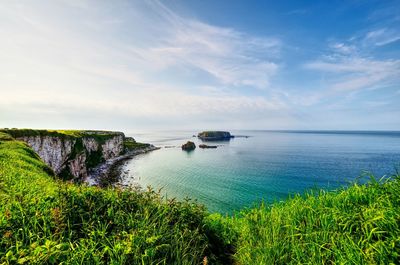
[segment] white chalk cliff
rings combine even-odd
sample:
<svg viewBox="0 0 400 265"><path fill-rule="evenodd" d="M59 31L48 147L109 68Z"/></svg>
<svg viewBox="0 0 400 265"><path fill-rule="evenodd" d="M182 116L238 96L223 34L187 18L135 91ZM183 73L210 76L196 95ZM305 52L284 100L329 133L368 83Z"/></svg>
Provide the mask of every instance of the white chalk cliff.
<svg viewBox="0 0 400 265"><path fill-rule="evenodd" d="M43 161L53 169L56 174L66 178L78 179L87 177L90 168L121 155L124 151L124 141L125 137L123 133L113 133L109 135L102 133L97 134L93 133L81 137L77 137L54 135L34 135L17 137L17 139L25 142L40 156Z"/></svg>

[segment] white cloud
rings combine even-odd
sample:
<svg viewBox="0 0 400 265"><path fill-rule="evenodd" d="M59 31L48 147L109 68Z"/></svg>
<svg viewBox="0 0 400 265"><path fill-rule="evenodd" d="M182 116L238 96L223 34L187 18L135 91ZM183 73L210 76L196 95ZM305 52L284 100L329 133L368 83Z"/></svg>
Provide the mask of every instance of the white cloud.
<svg viewBox="0 0 400 265"><path fill-rule="evenodd" d="M347 106L357 98L357 94L365 91L369 91L377 89L384 89L399 84L400 80L400 59L379 59L371 57L370 46L366 46L365 38L353 38L346 42L337 42L329 45L330 50L318 59L303 64L304 68L319 73L321 78L316 87L308 92L298 96L298 100L293 102L302 105L309 106L317 104L323 104L331 109L339 108L343 104ZM370 34L371 39L379 35L379 33ZM342 100L346 100L338 105L337 102Z"/></svg>
<svg viewBox="0 0 400 265"><path fill-rule="evenodd" d="M342 43L333 43L331 46L332 49L339 53L344 54L351 54L355 52L356 52L356 47L353 45L349 45Z"/></svg>
<svg viewBox="0 0 400 265"><path fill-rule="evenodd" d="M308 63L305 66L306 68L334 74L330 80L331 85L330 88L334 90L342 90L344 91L371 88L375 86L385 86L389 82L398 81L400 78L400 60L375 60L367 58L353 57L341 57L338 59L331 60L329 61L319 60Z"/></svg>
<svg viewBox="0 0 400 265"><path fill-rule="evenodd" d="M390 29L386 28L381 28L376 30L370 31L368 32L365 37L365 41L373 44L377 46L381 46L389 44L397 41L400 40L400 32L397 30Z"/></svg>
<svg viewBox="0 0 400 265"><path fill-rule="evenodd" d="M160 66L166 68L172 65L178 65L186 67L193 67L203 71L211 75L215 78L222 84L236 86L246 85L258 88L264 88L268 87L270 78L276 74L278 69L278 65L270 59L277 56L282 43L276 38L256 37L239 32L233 29L214 26L195 20L181 17L174 13L159 2L152 2L153 11L157 13L161 17L165 19L163 23L167 23L166 28L168 28L167 33L158 37L155 45L150 45L150 48L146 50L139 50L142 56L155 59L154 62ZM263 57L267 59L259 59Z"/></svg>
<svg viewBox="0 0 400 265"><path fill-rule="evenodd" d="M230 28L214 26L195 19L180 16L157 1L116 4L110 9L96 1L58 2L48 1L41 4L9 2L0 7L0 15L3 21L0 25L0 34L8 37L0 42L0 94L0 103L4 116L20 115L28 117L34 113L37 120L49 115L58 116L60 120L71 114L110 115L123 122L118 116L135 119L151 119L157 117L164 120L180 117L206 117L210 115L225 117L229 115L249 115L286 108L285 104L276 98L267 96L270 80L280 68L274 60L279 57L280 40L270 37L249 35ZM240 92L241 87L263 89L263 94L250 96ZM181 81L189 68L192 74L184 85Z"/></svg>

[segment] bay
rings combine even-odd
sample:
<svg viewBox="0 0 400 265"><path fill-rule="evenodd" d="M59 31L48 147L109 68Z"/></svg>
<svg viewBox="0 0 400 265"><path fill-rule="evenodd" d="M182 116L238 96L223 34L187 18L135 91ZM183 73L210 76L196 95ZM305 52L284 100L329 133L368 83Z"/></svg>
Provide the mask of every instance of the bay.
<svg viewBox="0 0 400 265"><path fill-rule="evenodd" d="M336 131L231 131L232 135L249 137L236 137L228 141L213 142L207 144L218 145L218 149L203 149L197 148L191 152L182 151L180 146L188 140L194 141L197 146L203 142L195 137L198 131L155 131L157 132L134 133L127 134L142 142L148 142L160 147L162 149L142 155L136 156L125 165L125 175L121 181L123 185L138 184L143 187L150 186L161 190L164 195L181 199L188 197L196 200L203 204L212 212L230 213L263 201L269 203L286 199L290 194L303 193L311 189L320 189L333 190L356 181L364 182L369 180L369 175L374 174L376 178L392 175L400 164L400 132Z"/></svg>

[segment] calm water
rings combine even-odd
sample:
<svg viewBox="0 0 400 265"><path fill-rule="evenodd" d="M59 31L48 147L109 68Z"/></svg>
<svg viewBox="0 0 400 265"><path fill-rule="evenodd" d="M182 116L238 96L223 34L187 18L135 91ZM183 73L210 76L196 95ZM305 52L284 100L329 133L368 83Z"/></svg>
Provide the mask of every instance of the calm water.
<svg viewBox="0 0 400 265"><path fill-rule="evenodd" d="M164 132L137 134L131 134L139 141L149 142L162 148L147 154L138 156L126 164L127 175L122 179L123 184L139 183L143 187L150 185L157 189L161 187L168 197L191 197L206 205L210 211L229 212L249 206L262 200L270 202L287 198L289 194L300 193L312 188L321 188L334 189L352 182L366 170L378 176L393 174L400 164L400 132L375 133L371 132L352 133L336 132L282 132L260 131L233 131L233 135L248 135L250 138L235 138L226 142L217 142L209 143L219 145L217 149L197 149L189 153L181 150L179 146L189 140L193 141L198 145L202 141L192 137L196 132L184 131L174 132Z"/></svg>

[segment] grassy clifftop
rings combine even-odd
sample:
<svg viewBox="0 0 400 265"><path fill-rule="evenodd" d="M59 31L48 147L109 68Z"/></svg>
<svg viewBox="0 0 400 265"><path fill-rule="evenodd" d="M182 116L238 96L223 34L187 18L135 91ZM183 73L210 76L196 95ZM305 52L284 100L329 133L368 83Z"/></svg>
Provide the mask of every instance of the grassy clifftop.
<svg viewBox="0 0 400 265"><path fill-rule="evenodd" d="M100 141L116 136L120 135L124 136L123 132L108 131L88 130L62 130L28 129L18 129L14 128L12 129L4 128L0 130L0 132L11 135L12 137L16 138L32 136L51 136L65 138L65 137L70 138L75 138L90 137Z"/></svg>
<svg viewBox="0 0 400 265"><path fill-rule="evenodd" d="M14 140L9 134L0 133L0 264L16 263L25 264L58 264L62 262L66 264L202 264L343 264L398 264L400 248L400 185L398 176L387 182L373 181L366 185L357 185L335 192L324 192L294 197L284 202L247 209L231 217L208 213L203 207L190 201L165 200L155 191L141 192L104 189L67 183L57 180L50 170L26 144Z"/></svg>
<svg viewBox="0 0 400 265"><path fill-rule="evenodd" d="M14 128L10 129L8 128L0 129L0 134L4 136L7 135L7 137L19 138L33 136L50 136L64 138L82 138L84 137L96 139L99 143L103 143L105 139L106 140L115 136L120 136L122 135L124 139L123 143L125 151L126 152L132 151L137 149L149 147L151 144L136 142L134 138L130 137L125 137L124 132L110 131L88 130L58 130L36 129L20 129Z"/></svg>

